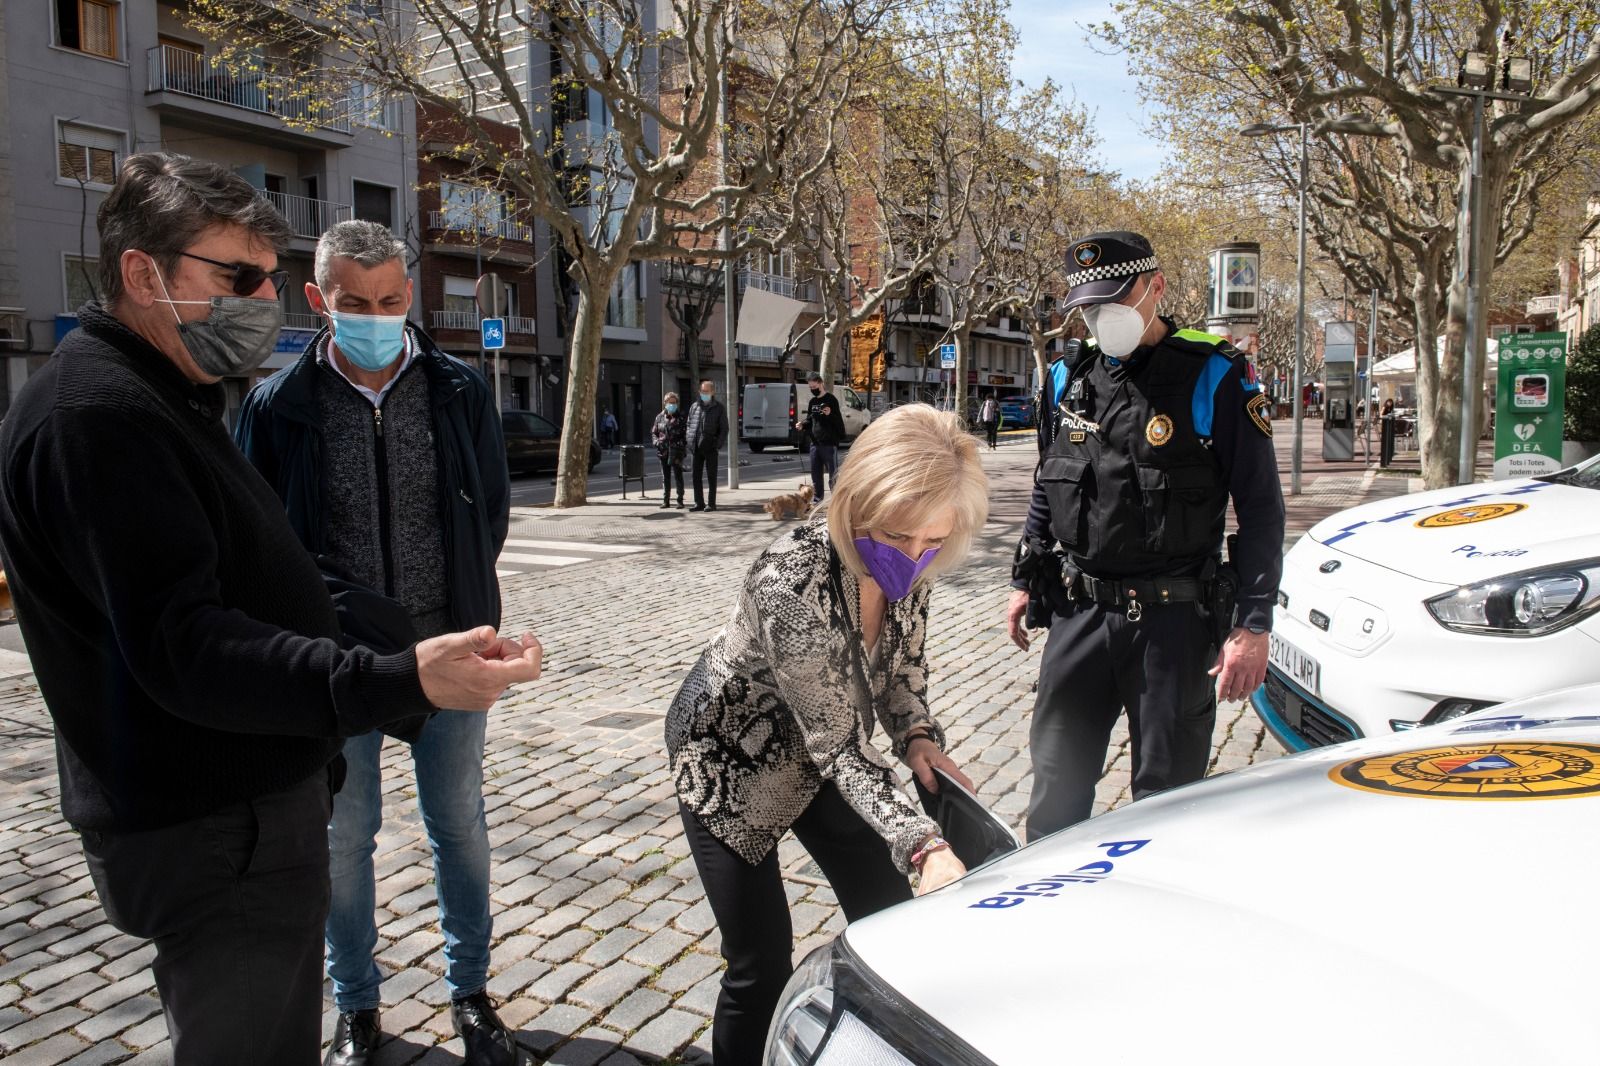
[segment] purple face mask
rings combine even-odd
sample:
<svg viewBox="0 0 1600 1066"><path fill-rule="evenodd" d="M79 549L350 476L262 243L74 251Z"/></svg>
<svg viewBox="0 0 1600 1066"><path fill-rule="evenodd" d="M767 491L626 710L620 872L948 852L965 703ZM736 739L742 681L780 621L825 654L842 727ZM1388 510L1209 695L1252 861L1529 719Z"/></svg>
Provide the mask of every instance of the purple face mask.
<svg viewBox="0 0 1600 1066"><path fill-rule="evenodd" d="M908 595L915 580L931 563L938 553L939 548L930 548L916 561L892 545L881 543L869 537L856 537L853 542L869 574L890 601L898 601Z"/></svg>

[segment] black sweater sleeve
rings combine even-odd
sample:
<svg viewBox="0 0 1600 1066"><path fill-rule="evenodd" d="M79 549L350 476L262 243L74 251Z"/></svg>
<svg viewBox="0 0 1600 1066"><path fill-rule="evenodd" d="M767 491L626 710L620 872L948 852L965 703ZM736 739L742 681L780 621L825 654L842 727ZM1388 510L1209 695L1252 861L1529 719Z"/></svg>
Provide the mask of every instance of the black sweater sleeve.
<svg viewBox="0 0 1600 1066"><path fill-rule="evenodd" d="M1285 531L1285 511L1275 453L1265 412L1259 412L1259 423L1249 410L1249 404L1261 394L1259 385L1247 379L1248 369L1242 355L1219 383L1215 393L1213 449L1225 473L1237 521L1237 537L1232 561L1239 573L1238 625L1270 628L1281 574Z"/></svg>
<svg viewBox="0 0 1600 1066"><path fill-rule="evenodd" d="M277 500L235 453L242 476L237 485L222 483L225 475L181 456L182 443L136 416L102 409L59 409L39 428L25 466L17 472L17 495L39 532L54 531L62 571L76 587L61 594L81 596L106 623L117 654L139 687L170 714L200 725L229 732L307 736L351 736L432 708L420 688L414 648L393 656L342 648L333 638L304 636L224 605L220 568L260 567L250 579L267 613L286 618L321 616L321 604L308 604L304 597L327 594L320 584L285 578L311 565L285 523L274 523ZM244 523L221 534L235 543L219 543L218 525L194 482L215 477L211 493L239 492L238 513L248 517L255 506L271 543L254 558L240 559ZM284 551L274 557L273 524L283 524ZM68 657L71 648L50 648L45 654Z"/></svg>

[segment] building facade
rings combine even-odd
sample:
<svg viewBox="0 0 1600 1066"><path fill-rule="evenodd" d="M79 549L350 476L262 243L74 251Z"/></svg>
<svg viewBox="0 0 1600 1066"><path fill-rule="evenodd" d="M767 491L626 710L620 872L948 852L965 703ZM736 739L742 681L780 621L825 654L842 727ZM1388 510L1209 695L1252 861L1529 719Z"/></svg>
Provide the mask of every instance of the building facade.
<svg viewBox="0 0 1600 1066"><path fill-rule="evenodd" d="M7 5L4 22L6 116L0 121L0 136L9 135L8 174L0 170L0 211L15 227L5 243L16 267L0 256L0 305L13 330L1 400L8 401L74 322L78 306L98 296L95 214L126 155L157 149L223 164L250 182L290 223L296 237L281 263L292 275L283 295L287 327L264 374L295 359L319 324L304 296L316 239L333 221L366 217L390 226L414 246L422 236L415 228L415 110L409 103L366 91L322 93L314 82L292 82L269 75L279 58L265 51L246 64L222 62L217 46L188 28L186 0L35 0ZM252 379L227 380L230 418Z"/></svg>

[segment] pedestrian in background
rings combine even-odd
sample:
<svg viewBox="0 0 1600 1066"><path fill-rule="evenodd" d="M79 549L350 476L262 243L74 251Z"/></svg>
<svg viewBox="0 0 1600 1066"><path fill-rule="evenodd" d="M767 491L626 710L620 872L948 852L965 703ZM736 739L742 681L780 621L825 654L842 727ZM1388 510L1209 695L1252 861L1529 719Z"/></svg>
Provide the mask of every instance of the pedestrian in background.
<svg viewBox="0 0 1600 1066"><path fill-rule="evenodd" d="M501 605L495 563L509 529L509 477L500 421L489 386L474 369L442 351L406 318L413 299L404 243L378 222L355 220L335 224L319 239L306 301L326 322L299 359L250 391L236 427L239 447L280 495L295 533L308 551L329 558L361 584L400 602L420 636L500 623ZM482 790L486 714L475 712L433 716L409 740L420 812L432 851L452 1023L463 1039L468 1066L513 1066L516 1046L485 992L491 955L490 850ZM347 778L334 803L329 830L333 895L327 926L328 969L338 1015L327 1066L368 1066L379 1038L381 974L373 957L377 939L373 857L382 819L381 757L386 734L372 729L346 741Z"/></svg>
<svg viewBox="0 0 1600 1066"><path fill-rule="evenodd" d="M79 309L78 325L16 397L0 434L0 545L39 686L54 721L64 818L79 831L91 879L109 920L118 930L154 942L153 970L177 1066L312 1066L321 1044L323 928L329 904L327 821L343 770L338 741L441 706L485 710L507 685L539 676L539 648L501 639L489 626L426 640L394 655L346 649L323 576L298 540L273 492L235 447L224 425L225 377L249 375L272 354L281 322L279 257L292 231L248 183L226 168L176 155L130 155L99 210L100 286L106 300Z"/></svg>
<svg viewBox="0 0 1600 1066"><path fill-rule="evenodd" d="M825 391L822 376L819 372L813 371L808 374L808 387L811 397L805 414L795 425L807 435L810 443L809 456L814 505L823 502L825 488L833 488L837 467L837 447L844 439L846 431L839 402L831 392Z"/></svg>
<svg viewBox="0 0 1600 1066"><path fill-rule="evenodd" d="M1089 817L1113 727L1126 708L1132 742L1132 791L1135 798L1200 779L1207 770L1217 699L1241 700L1262 683L1281 563L1285 516L1265 396L1246 357L1218 336L1178 328L1157 313L1166 283L1150 243L1136 232L1093 233L1069 246L1066 309L1080 308L1096 343L1085 344L1049 405L1061 407L1054 439L1041 457L1013 577L1007 623L1012 640L1025 650L1030 645L1023 623L1031 608L1048 618L1049 638L1043 653L1030 734L1033 780L1026 825L1030 841ZM1239 526L1225 567L1221 554L1230 496Z"/></svg>
<svg viewBox="0 0 1600 1066"><path fill-rule="evenodd" d="M686 422L686 446L692 458L695 505L691 511L716 511L718 453L726 440L728 432L728 420L725 407L716 399L716 386L711 380L705 380L700 383L699 402L691 405Z"/></svg>
<svg viewBox="0 0 1600 1066"><path fill-rule="evenodd" d="M1000 418L998 399L991 395L984 400L980 410L980 421L983 425L988 445L991 451L997 448L997 437Z"/></svg>
<svg viewBox="0 0 1600 1066"><path fill-rule="evenodd" d="M679 409L679 395L675 392L667 392L663 398L663 409L657 416L652 426L652 439L662 466L663 493L662 508L670 508L673 482L676 486L677 507L681 509L685 504L683 463L687 448L686 419Z"/></svg>
<svg viewBox="0 0 1600 1066"><path fill-rule="evenodd" d="M927 704L926 628L933 579L961 564L987 513L988 486L972 440L958 416L908 404L871 423L854 445L829 508L778 538L748 570L731 621L716 635L685 679L668 712L666 742L689 845L719 928L726 966L712 1029L714 1062L740 1064L758 1062L773 1010L791 971L792 931L776 847L790 828L818 862L850 922L911 897L905 874L919 870L921 892L940 887L965 873L932 821L912 804L870 738L875 720L923 785L937 791L936 766L971 787L944 752L944 735Z"/></svg>
<svg viewBox="0 0 1600 1066"><path fill-rule="evenodd" d="M600 421L600 442L602 449L608 450L616 446L619 426L616 419L608 407L603 409Z"/></svg>

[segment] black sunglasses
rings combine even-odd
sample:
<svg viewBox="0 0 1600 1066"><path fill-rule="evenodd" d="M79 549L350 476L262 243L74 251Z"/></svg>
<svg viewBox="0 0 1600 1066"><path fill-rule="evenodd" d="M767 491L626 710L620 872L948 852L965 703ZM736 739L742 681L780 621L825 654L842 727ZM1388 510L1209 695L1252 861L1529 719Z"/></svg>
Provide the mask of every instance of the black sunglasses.
<svg viewBox="0 0 1600 1066"><path fill-rule="evenodd" d="M235 294L242 297L253 296L264 280L271 280L276 294L281 294L289 278L289 274L286 270L266 271L252 264L223 262L186 252L179 252L182 256L206 263L233 272L232 289Z"/></svg>

